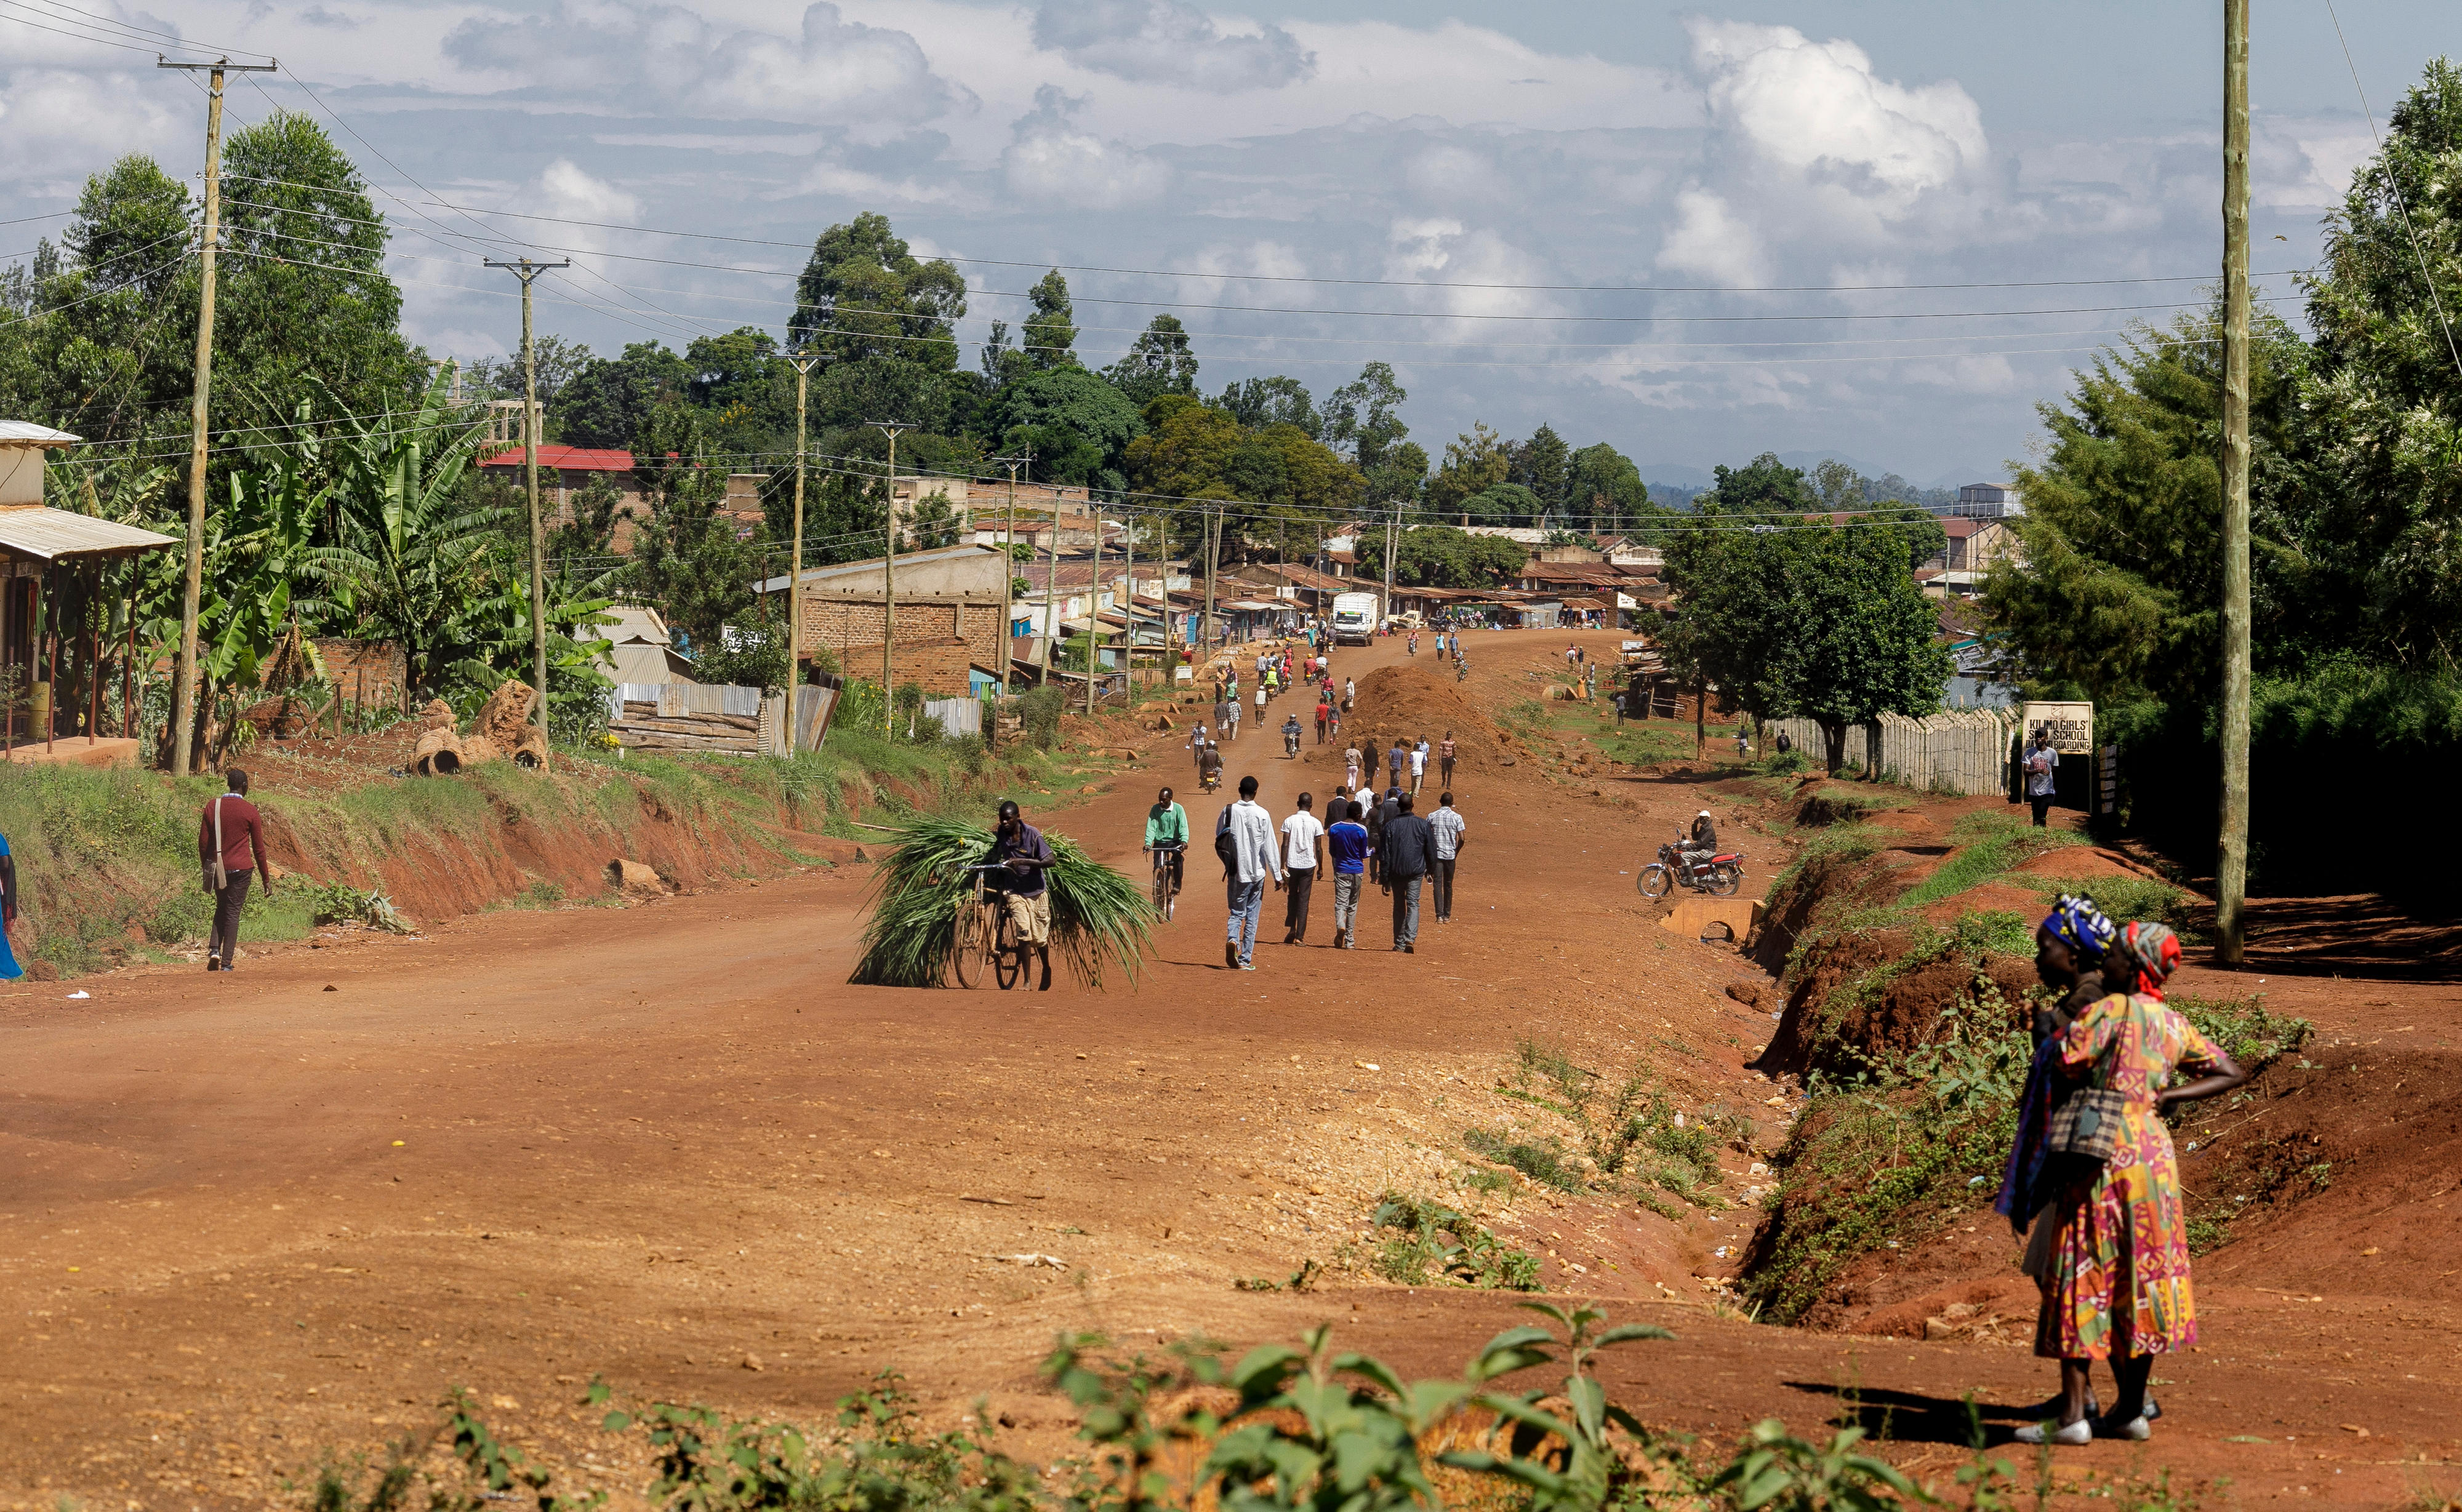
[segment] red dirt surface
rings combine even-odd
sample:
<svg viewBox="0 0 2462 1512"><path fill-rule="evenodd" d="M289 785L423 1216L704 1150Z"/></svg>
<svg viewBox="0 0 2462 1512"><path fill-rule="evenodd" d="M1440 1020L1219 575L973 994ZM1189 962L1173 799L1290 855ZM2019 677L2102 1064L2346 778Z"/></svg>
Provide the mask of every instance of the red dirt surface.
<svg viewBox="0 0 2462 1512"><path fill-rule="evenodd" d="M1765 1155L1799 1099L1746 1069L1774 1021L1726 995L1741 958L1656 928L1629 874L1705 801L1740 831L1760 808L1718 787L1723 767L1581 777L1521 762L1457 777L1469 830L1457 923L1424 921L1415 956L1382 951L1374 893L1358 952L1331 952L1331 897L1319 894L1307 945L1282 947L1277 894L1254 974L1224 971L1211 863L1194 855L1179 912L1135 987L1029 996L849 987L863 880L856 867L631 906L463 918L406 941L362 936L249 955L230 977L146 968L0 995L0 1294L11 1329L0 1357L0 1506L155 1509L296 1504L283 1480L421 1422L447 1385L467 1383L501 1424L560 1467L559 1487L637 1491L650 1477L572 1406L584 1383L811 1421L879 1369L900 1370L941 1421L985 1396L1017 1453L1065 1453L1072 1415L1033 1372L1057 1329L1097 1328L1133 1344L1200 1330L1242 1347L1330 1320L1339 1342L1437 1375L1516 1319L1510 1295L1393 1285L1339 1269L1309 1293L1234 1290L1340 1254L1385 1186L1450 1194L1465 1130L1528 1111L1492 1091L1520 1036L1556 1043L1586 1067L1652 1069L1681 1109L1749 1111ZM2096 1444L2055 1460L2064 1490L2168 1468L2210 1502L2387 1504L2428 1487L2451 1492L2462 1307L2426 1270L2451 1243L2450 1057L2455 993L2313 980L2296 1008L2343 1040L2343 1000L2414 1001L2418 1038L2316 1057L2331 1073L2282 1087L2268 1135L2322 1138L2336 1177L2205 1263L2203 1348L2158 1370L2166 1415L2151 1445ZM1665 1219L1621 1200L1518 1186L1487 1201L1489 1225L1544 1257L1547 1287L1678 1332L1605 1361L1610 1392L1649 1421L1724 1444L1766 1415L1806 1430L1846 1415L1886 1430L1886 1453L1937 1481L1965 1460L1965 1398L2004 1430L2053 1377L2018 1344L1761 1328L1713 1310L1705 1288L1754 1217L1749 1204ZM1357 725L1385 735L1447 707L1434 665L1384 641L1335 659L1366 691ZM1049 812L1045 822L1133 872L1150 783L1185 780L1157 735L1153 775ZM1249 730L1227 753L1278 814L1340 778L1332 745L1285 761L1269 732ZM1517 703L1562 645L1504 632L1471 636L1473 710ZM2016 1243L1981 1224L1926 1254L1945 1285L1915 1311L2014 1277ZM1726 1203L1746 1203L1753 1152L1723 1151Z"/></svg>

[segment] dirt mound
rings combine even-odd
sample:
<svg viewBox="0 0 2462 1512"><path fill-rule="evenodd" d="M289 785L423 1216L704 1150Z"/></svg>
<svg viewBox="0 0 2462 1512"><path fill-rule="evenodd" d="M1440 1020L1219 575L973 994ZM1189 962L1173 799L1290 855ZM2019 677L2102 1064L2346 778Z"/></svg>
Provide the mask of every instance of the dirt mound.
<svg viewBox="0 0 2462 1512"><path fill-rule="evenodd" d="M1756 1067L1771 1073L1803 1074L1816 1069L1845 1075L1914 1048L1932 1039L1943 1012L1982 975L1995 982L2014 1017L2025 990L2037 983L2031 961L1992 955L1979 966L1958 954L1911 961L1916 942L1911 930L1887 929L1846 936L1824 949L1813 965L1793 982L1781 1024Z"/></svg>
<svg viewBox="0 0 2462 1512"><path fill-rule="evenodd" d="M1480 773L1526 758L1527 753L1465 697L1459 684L1417 665L1379 667L1358 682L1353 711L1344 719L1344 737L1351 743L1367 737L1375 750L1389 748L1397 739L1407 744L1425 738L1433 747L1451 730L1458 746L1458 769Z"/></svg>

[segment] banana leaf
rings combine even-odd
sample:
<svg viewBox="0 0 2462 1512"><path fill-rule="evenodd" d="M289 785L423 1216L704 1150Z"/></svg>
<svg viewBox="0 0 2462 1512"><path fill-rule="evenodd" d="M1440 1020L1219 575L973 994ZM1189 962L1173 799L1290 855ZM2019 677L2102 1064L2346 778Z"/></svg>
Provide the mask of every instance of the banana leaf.
<svg viewBox="0 0 2462 1512"><path fill-rule="evenodd" d="M965 869L987 861L996 836L990 827L947 816L917 816L894 828L896 848L876 863L863 954L849 981L855 983L919 987L944 985L958 910L972 896L973 875ZM1046 832L1058 863L1046 874L1051 907L1051 941L1054 954L1081 983L1101 987L1106 971L1115 968L1133 982L1151 942L1155 912L1140 885L1120 872L1090 858L1072 840Z"/></svg>

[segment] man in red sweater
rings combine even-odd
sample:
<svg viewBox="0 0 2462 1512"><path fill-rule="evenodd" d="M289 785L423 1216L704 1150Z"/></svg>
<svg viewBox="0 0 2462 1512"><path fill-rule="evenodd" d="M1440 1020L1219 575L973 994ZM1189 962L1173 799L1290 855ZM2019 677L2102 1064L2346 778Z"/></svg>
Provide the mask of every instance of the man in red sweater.
<svg viewBox="0 0 2462 1512"><path fill-rule="evenodd" d="M205 961L206 970L232 970L240 923L252 871L263 875L266 896L271 896L272 878L263 839L259 810L246 798L249 781L247 772L233 767L227 772L227 792L207 805L201 817L199 850L206 891L216 898L215 915Z"/></svg>

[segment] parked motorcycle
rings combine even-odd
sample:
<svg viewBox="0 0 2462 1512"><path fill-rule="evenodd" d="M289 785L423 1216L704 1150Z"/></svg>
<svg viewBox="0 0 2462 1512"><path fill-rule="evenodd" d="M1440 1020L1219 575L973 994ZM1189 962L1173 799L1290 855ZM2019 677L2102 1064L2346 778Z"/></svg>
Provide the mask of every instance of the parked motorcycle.
<svg viewBox="0 0 2462 1512"><path fill-rule="evenodd" d="M1686 857L1678 842L1662 844L1656 861L1642 869L1635 881L1641 896L1654 900L1666 895L1676 884L1716 896L1731 896L1739 891L1743 877L1743 853L1720 853L1696 863Z"/></svg>

